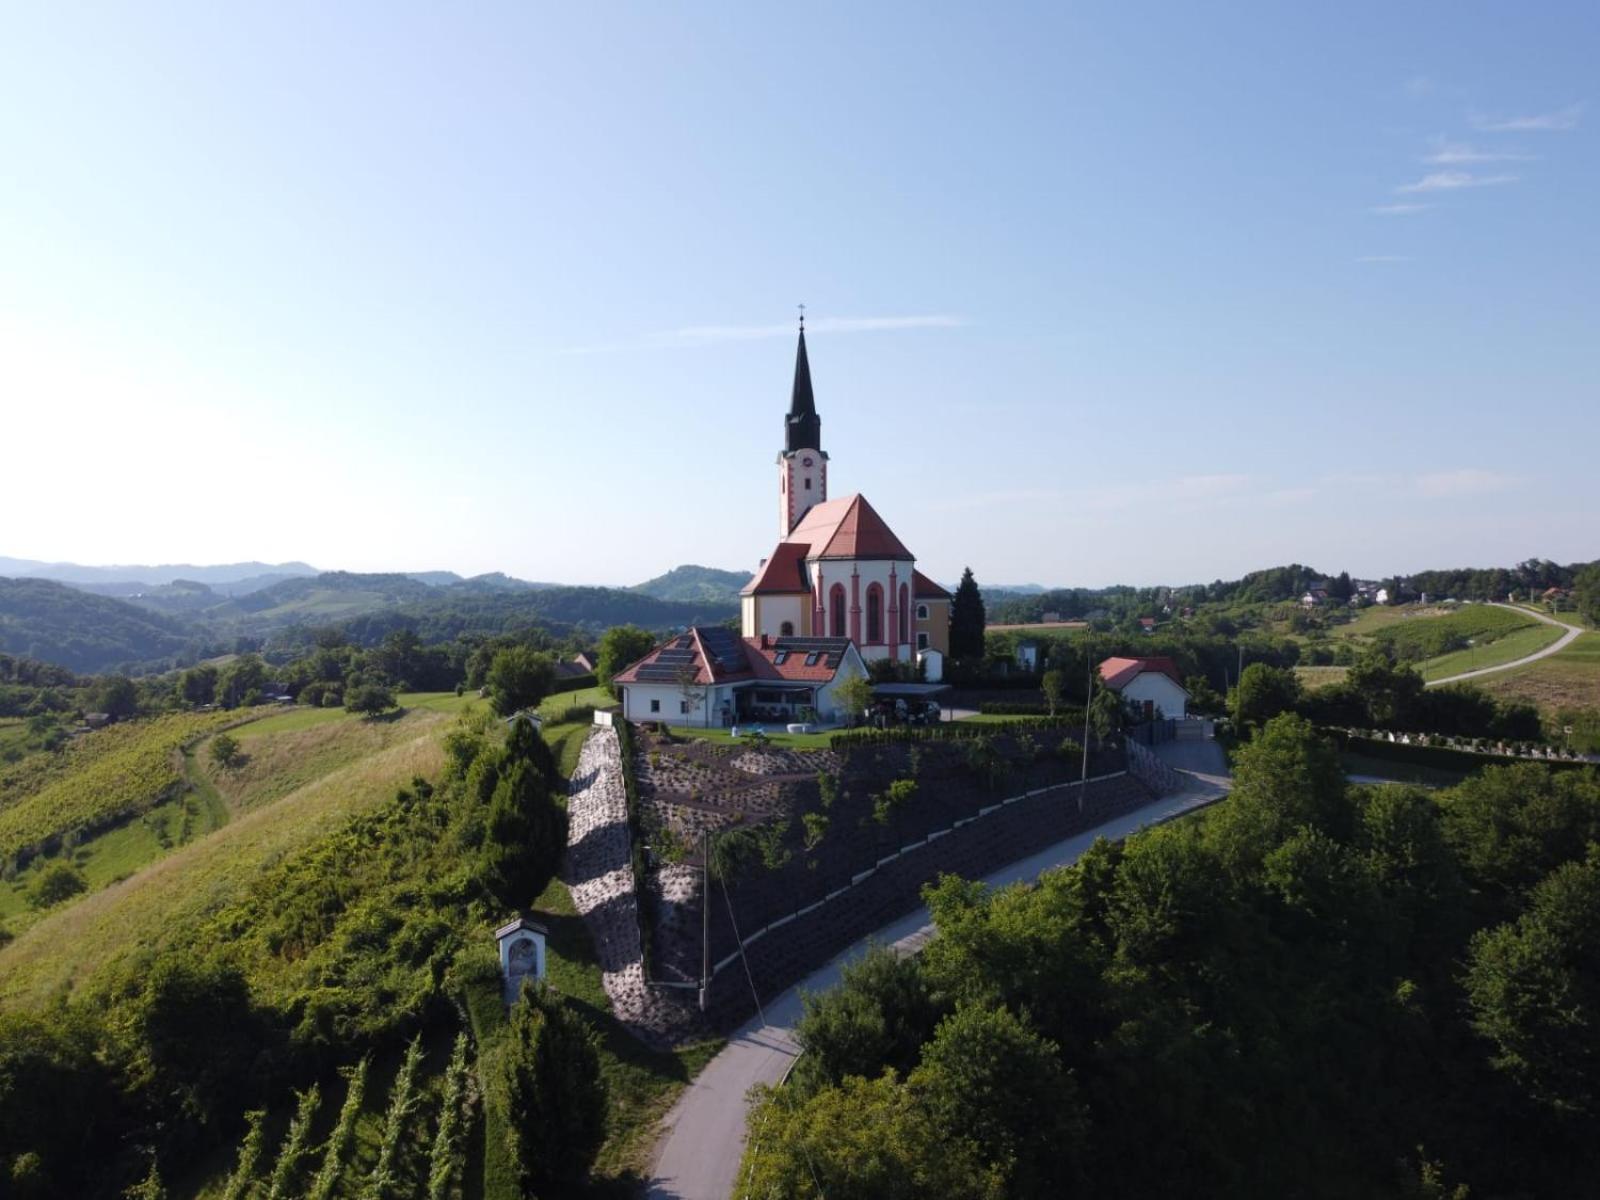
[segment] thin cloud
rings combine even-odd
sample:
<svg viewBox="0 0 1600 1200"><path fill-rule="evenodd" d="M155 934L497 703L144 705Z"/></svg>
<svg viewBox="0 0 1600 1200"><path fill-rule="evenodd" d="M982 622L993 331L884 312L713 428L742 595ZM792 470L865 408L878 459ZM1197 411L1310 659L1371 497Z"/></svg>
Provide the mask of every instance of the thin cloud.
<svg viewBox="0 0 1600 1200"><path fill-rule="evenodd" d="M1412 257L1408 255L1384 254L1358 256L1355 260L1358 263L1399 263L1412 261Z"/></svg>
<svg viewBox="0 0 1600 1200"><path fill-rule="evenodd" d="M1435 207L1431 203L1398 203L1374 206L1368 210L1373 214L1383 216L1405 216L1414 215Z"/></svg>
<svg viewBox="0 0 1600 1200"><path fill-rule="evenodd" d="M1559 110L1542 114L1495 118L1473 115L1470 119L1474 128L1487 132L1528 132L1569 131L1578 127L1584 105L1578 103Z"/></svg>
<svg viewBox="0 0 1600 1200"><path fill-rule="evenodd" d="M1415 490L1422 496L1429 498L1455 498L1504 492L1516 483L1515 477L1496 471L1474 468L1422 474L1415 479Z"/></svg>
<svg viewBox="0 0 1600 1200"><path fill-rule="evenodd" d="M1437 165L1462 165L1483 163L1517 161L1532 161L1536 156L1509 152L1484 150L1467 143L1452 143L1441 139L1437 143L1434 152L1423 157L1422 162Z"/></svg>
<svg viewBox="0 0 1600 1200"><path fill-rule="evenodd" d="M1395 190L1399 193L1422 193L1509 184L1517 181L1518 176L1510 174L1481 176L1462 171L1443 171L1428 174L1418 181L1398 186Z"/></svg>
<svg viewBox="0 0 1600 1200"><path fill-rule="evenodd" d="M690 348L724 343L795 336L796 326L792 323L765 325L724 325L694 326L648 333L635 340L564 348L560 353L578 355L664 349ZM823 318L808 320L807 329L814 332L847 334L927 329L959 328L969 324L964 317L946 314L923 314L898 316L838 318Z"/></svg>

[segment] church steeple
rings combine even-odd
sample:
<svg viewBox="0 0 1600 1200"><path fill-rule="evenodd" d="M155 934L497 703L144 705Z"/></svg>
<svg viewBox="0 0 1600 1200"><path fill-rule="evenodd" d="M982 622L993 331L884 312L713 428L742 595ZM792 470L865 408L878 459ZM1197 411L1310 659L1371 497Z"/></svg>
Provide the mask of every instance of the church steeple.
<svg viewBox="0 0 1600 1200"><path fill-rule="evenodd" d="M791 403L785 422L785 451L792 452L802 449L820 450L820 419L816 411L806 347L802 312L800 326Z"/></svg>

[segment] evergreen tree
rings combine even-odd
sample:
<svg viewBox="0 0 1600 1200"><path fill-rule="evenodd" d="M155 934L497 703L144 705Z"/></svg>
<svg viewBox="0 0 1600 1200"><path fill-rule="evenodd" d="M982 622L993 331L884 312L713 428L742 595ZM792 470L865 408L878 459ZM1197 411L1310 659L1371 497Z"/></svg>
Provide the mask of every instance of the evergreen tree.
<svg viewBox="0 0 1600 1200"><path fill-rule="evenodd" d="M549 989L528 984L510 1013L506 1049L497 1062L499 1090L507 1106L507 1146L524 1200L573 1194L587 1177L604 1137L607 1101L605 1085L600 1076L596 1040L584 1021Z"/></svg>
<svg viewBox="0 0 1600 1200"><path fill-rule="evenodd" d="M981 594L971 568L967 567L964 571L953 599L950 632L950 655L959 660L980 660L984 654L985 610Z"/></svg>

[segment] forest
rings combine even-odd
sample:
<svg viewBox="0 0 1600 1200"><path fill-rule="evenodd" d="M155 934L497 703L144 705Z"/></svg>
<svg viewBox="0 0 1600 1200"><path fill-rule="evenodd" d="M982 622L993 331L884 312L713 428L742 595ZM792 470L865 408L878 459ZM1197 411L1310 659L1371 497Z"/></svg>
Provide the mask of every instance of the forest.
<svg viewBox="0 0 1600 1200"><path fill-rule="evenodd" d="M1346 786L1334 749L1299 716L1283 715L1238 752L1233 796L1211 811L1089 850L1076 866L998 892L948 876L925 893L939 933L918 959L869 954L835 991L809 997L799 1031L804 1053L787 1084L761 1095L747 1164L751 1195L852 1197L1239 1196L1501 1198L1590 1194L1600 1158L1593 1134L1600 1070L1600 778L1593 772L1555 774L1536 764L1487 771L1448 791Z"/></svg>

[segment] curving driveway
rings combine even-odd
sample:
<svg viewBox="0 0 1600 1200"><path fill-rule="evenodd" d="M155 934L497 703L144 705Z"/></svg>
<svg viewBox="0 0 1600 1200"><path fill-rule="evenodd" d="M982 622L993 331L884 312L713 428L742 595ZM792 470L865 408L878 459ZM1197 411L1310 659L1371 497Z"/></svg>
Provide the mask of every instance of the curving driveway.
<svg viewBox="0 0 1600 1200"><path fill-rule="evenodd" d="M826 990L840 982L842 966L861 954L870 942L889 944L905 951L915 950L934 933L927 910L920 908L843 951L826 966L765 1004L765 1023L758 1018L746 1023L685 1091L664 1121L647 1193L651 1200L729 1200L734 1194L746 1136L747 1094L754 1085L779 1083L800 1052L793 1031L802 1011L800 993ZM1227 777L1213 774L1216 765L1210 759L1190 770L1185 790L1108 821L985 877L984 882L997 886L1033 878L1048 868L1070 864L1100 836L1118 839L1217 800L1227 791Z"/></svg>
<svg viewBox="0 0 1600 1200"><path fill-rule="evenodd" d="M1559 652L1572 643L1585 630L1520 606L1496 603L1494 606L1531 616L1538 620L1566 631L1556 642L1534 653L1510 662L1474 670L1431 681L1425 686L1434 687L1466 681L1524 666Z"/></svg>

